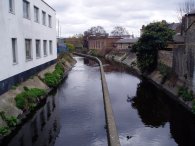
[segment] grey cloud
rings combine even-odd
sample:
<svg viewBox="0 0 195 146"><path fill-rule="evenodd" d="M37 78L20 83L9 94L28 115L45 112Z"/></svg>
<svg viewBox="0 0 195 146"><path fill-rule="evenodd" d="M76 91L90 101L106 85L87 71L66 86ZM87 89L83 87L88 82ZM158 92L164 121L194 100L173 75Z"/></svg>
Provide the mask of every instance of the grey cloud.
<svg viewBox="0 0 195 146"><path fill-rule="evenodd" d="M183 2L185 0L171 0L167 1L157 0L76 0L72 1L68 0L44 0L56 9L57 16L60 20L62 29L62 36L74 35L76 33L83 33L84 31L92 26L102 25L108 32L111 31L114 26L120 25L126 27L129 31L134 33L138 36L140 28L143 24L147 24L151 22L164 19L170 22L177 21L177 8L179 7L179 3Z"/></svg>

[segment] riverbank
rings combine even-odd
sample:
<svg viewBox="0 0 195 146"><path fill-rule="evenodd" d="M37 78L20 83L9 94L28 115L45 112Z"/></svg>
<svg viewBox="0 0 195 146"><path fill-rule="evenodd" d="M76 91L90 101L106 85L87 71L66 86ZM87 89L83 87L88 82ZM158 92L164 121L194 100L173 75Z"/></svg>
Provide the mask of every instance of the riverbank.
<svg viewBox="0 0 195 146"><path fill-rule="evenodd" d="M27 118L29 114L31 114L36 108L40 104L46 99L49 93L55 89L68 73L71 69L76 63L76 62L70 54L63 54L58 57L56 64L55 64L40 72L36 75L18 85L12 87L12 89L0 96L0 135L3 136L8 135L14 129L16 125L20 124L20 122Z"/></svg>
<svg viewBox="0 0 195 146"><path fill-rule="evenodd" d="M111 52L105 55L105 59L109 61L118 63L122 65L124 65L129 69L130 69L132 73L136 74L145 78L155 85L157 87L165 92L172 98L177 102L187 109L189 111L193 113L194 113L193 109L192 100L187 101L186 102L182 96L178 96L179 89L180 89L185 86L186 86L185 82L182 81L177 78L173 75L165 80L163 74L162 74L160 69L157 69L150 74L149 75L141 74L137 66L136 54L131 53L119 52L121 53L115 52Z"/></svg>

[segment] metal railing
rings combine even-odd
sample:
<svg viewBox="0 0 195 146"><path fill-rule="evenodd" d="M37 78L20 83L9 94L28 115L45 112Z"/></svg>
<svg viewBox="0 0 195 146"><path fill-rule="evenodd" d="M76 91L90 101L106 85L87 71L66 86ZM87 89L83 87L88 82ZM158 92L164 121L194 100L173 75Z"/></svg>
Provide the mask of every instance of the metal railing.
<svg viewBox="0 0 195 146"><path fill-rule="evenodd" d="M108 142L109 146L121 146L120 143L118 134L115 122L114 116L110 99L108 88L107 84L103 67L102 62L96 57L88 55L78 53L74 53L75 55L91 59L95 61L99 64L100 68L101 78L102 87L104 103L105 114L107 127Z"/></svg>

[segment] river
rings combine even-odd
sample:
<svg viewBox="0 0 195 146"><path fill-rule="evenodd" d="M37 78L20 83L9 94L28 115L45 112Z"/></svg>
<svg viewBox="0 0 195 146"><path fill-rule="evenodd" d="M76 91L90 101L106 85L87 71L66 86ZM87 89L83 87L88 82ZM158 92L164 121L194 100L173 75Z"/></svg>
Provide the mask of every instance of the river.
<svg viewBox="0 0 195 146"><path fill-rule="evenodd" d="M77 63L61 85L53 95L49 96L44 105L38 109L36 113L31 116L12 136L11 138L5 140L3 145L14 146L107 146L107 139L105 122L105 118L102 94L100 75L98 66L94 62L84 59L81 57L75 57ZM140 79L132 74L125 68L117 65L113 65L109 63L104 63L104 67L114 114L119 135L121 146L195 146L195 120L194 116L153 85L144 79Z"/></svg>

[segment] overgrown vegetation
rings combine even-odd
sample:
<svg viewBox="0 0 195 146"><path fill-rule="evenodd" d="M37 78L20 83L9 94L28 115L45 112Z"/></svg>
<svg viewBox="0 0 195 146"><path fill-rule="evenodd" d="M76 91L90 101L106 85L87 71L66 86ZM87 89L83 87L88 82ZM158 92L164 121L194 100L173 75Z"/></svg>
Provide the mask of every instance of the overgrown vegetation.
<svg viewBox="0 0 195 146"><path fill-rule="evenodd" d="M16 106L20 109L24 111L25 110L33 110L37 104L39 102L40 98L46 94L46 91L42 89L35 88L29 89L27 87L23 88L25 89L25 91L17 95L15 99L16 103Z"/></svg>
<svg viewBox="0 0 195 146"><path fill-rule="evenodd" d="M166 21L161 21L163 22L159 22L151 23L144 28L143 33L139 40L138 41L133 47L133 51L137 53L137 59L138 67L142 73L147 72L145 73L149 73L156 69L157 65L158 54L158 50L163 49L167 46L167 42L172 40L173 34L174 36L174 31L168 28L168 23L167 25Z"/></svg>
<svg viewBox="0 0 195 146"><path fill-rule="evenodd" d="M62 64L60 63L59 63L55 66L55 70L51 73L46 73L45 75L44 82L50 87L55 87L59 84L63 77L64 72L64 68Z"/></svg>
<svg viewBox="0 0 195 146"><path fill-rule="evenodd" d="M0 116L2 120L6 122L7 126L1 127L0 128L0 135L2 135L3 136L8 134L11 130L11 128L15 127L19 122L19 121L16 117L12 116L8 116L4 113L6 112L1 111L3 112L0 112Z"/></svg>
<svg viewBox="0 0 195 146"><path fill-rule="evenodd" d="M99 55L97 50L95 49L90 49L90 55L94 56L98 56Z"/></svg>
<svg viewBox="0 0 195 146"><path fill-rule="evenodd" d="M160 73L162 76L161 84L165 83L166 79L167 80L171 73L171 69L169 67L162 63L159 63L158 65L158 69Z"/></svg>
<svg viewBox="0 0 195 146"><path fill-rule="evenodd" d="M13 116L7 116L6 117L5 112L1 111L3 112L0 112L0 116L2 120L6 122L7 126L13 128L11 127L15 127L18 123L19 122L17 118Z"/></svg>
<svg viewBox="0 0 195 146"><path fill-rule="evenodd" d="M10 133L10 131L11 131L9 127L5 126L6 127L0 127L0 135L3 136L8 135L6 134Z"/></svg>
<svg viewBox="0 0 195 146"><path fill-rule="evenodd" d="M74 45L70 43L66 43L67 49L68 47L69 52L74 52L75 50L75 46Z"/></svg>
<svg viewBox="0 0 195 146"><path fill-rule="evenodd" d="M188 87L183 86L179 88L178 91L178 96L181 96L184 101L192 101L193 99L193 91L191 90L189 91Z"/></svg>

